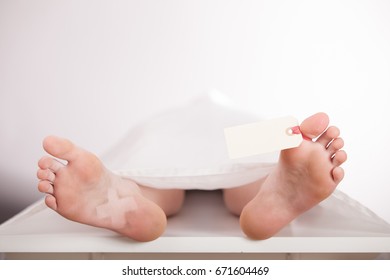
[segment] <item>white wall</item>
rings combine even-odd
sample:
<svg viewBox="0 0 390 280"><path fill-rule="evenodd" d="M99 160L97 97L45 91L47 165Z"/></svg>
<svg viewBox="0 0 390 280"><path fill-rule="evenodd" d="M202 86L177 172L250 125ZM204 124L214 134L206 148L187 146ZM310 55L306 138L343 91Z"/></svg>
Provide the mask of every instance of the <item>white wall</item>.
<svg viewBox="0 0 390 280"><path fill-rule="evenodd" d="M56 134L65 136L99 155L123 135L131 125L158 111L181 104L211 88L216 88L249 110L260 111L268 117L292 114L301 119L314 112L324 111L330 114L332 122L341 128L350 159L345 165L346 177L339 188L371 209L390 223L390 177L388 173L390 112L388 112L390 88L390 1L356 1L180 1L58 1L42 0L30 1L0 0L0 210L4 212L10 209L18 210L42 196L36 190L36 161L42 155L41 140L46 134Z"/></svg>

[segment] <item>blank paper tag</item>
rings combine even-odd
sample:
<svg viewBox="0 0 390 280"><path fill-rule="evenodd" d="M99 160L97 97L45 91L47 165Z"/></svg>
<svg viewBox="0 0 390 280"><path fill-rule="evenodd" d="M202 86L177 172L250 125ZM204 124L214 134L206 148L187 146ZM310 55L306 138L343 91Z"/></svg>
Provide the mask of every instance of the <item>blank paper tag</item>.
<svg viewBox="0 0 390 280"><path fill-rule="evenodd" d="M298 120L290 116L289 117L285 117L237 126L225 128L225 138L228 150L229 156L231 159L244 157L277 151L290 148L296 147L300 145L303 139L301 134L293 134L291 128L298 125Z"/></svg>

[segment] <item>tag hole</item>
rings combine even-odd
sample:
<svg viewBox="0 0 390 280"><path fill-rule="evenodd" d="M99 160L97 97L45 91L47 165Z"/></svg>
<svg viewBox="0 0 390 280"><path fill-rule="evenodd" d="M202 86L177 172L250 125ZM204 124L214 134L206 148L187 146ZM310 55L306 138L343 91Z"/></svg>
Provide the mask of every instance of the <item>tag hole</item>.
<svg viewBox="0 0 390 280"><path fill-rule="evenodd" d="M290 136L291 136L295 133L293 133L293 129L291 127L287 129L286 130L286 134Z"/></svg>

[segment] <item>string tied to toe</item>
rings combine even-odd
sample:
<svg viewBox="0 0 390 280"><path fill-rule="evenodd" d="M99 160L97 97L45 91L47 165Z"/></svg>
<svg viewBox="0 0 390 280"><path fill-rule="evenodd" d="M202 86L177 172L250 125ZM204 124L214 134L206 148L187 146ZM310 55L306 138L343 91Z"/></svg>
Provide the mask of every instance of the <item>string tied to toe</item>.
<svg viewBox="0 0 390 280"><path fill-rule="evenodd" d="M302 133L300 129L300 126L295 126L290 128L292 134L301 134L303 139L310 141L312 141L312 139L308 137L303 134Z"/></svg>

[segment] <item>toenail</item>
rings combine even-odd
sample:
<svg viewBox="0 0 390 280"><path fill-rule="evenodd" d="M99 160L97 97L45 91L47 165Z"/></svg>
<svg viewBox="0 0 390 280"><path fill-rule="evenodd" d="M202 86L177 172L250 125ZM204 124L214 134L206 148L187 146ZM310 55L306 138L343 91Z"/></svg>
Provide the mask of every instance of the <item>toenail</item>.
<svg viewBox="0 0 390 280"><path fill-rule="evenodd" d="M50 184L49 184L46 190L47 193L52 193L53 191L53 186Z"/></svg>

